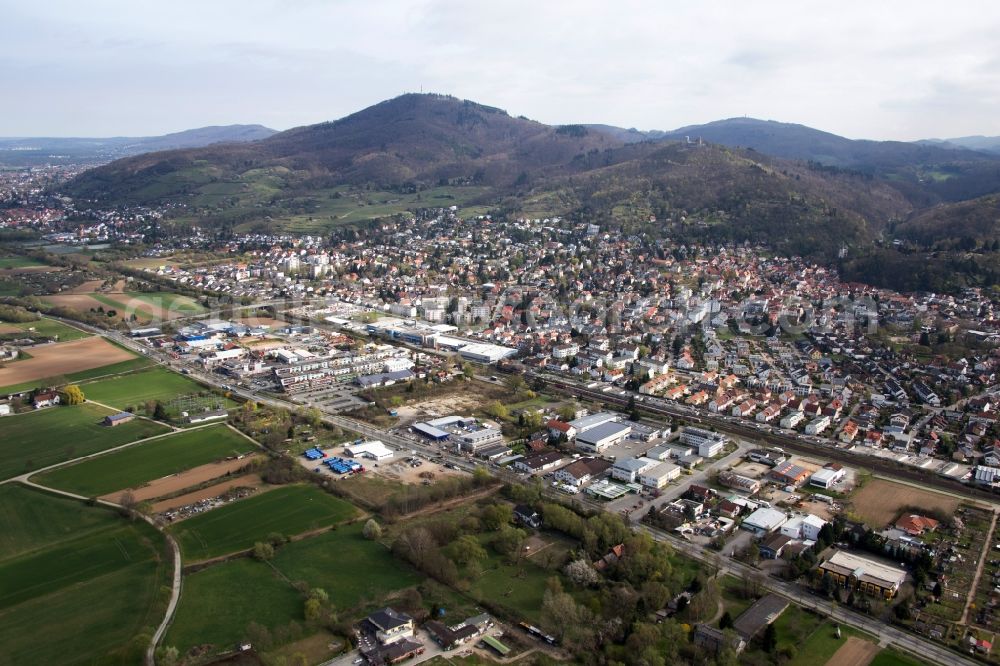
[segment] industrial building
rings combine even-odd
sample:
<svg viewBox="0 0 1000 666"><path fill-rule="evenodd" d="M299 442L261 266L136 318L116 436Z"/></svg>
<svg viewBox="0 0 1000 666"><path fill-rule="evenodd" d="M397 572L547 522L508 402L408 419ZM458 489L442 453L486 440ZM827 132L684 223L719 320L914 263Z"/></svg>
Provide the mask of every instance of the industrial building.
<svg viewBox="0 0 1000 666"><path fill-rule="evenodd" d="M607 422L578 433L576 440L576 449L586 453L601 453L609 447L627 438L631 432L631 425L613 422Z"/></svg>
<svg viewBox="0 0 1000 666"><path fill-rule="evenodd" d="M640 475L656 466L663 464L659 461L646 458L631 458L617 461L611 468L611 475L614 479L628 483L634 483Z"/></svg>
<svg viewBox="0 0 1000 666"><path fill-rule="evenodd" d="M390 458L394 455L393 450L388 448L383 442L376 440L370 440L349 445L344 447L345 454L352 457L366 457L378 461Z"/></svg>
<svg viewBox="0 0 1000 666"><path fill-rule="evenodd" d="M757 536L759 536L770 533L778 529L786 522L787 518L783 512L768 508L763 507L757 509L746 518L740 526Z"/></svg>
<svg viewBox="0 0 1000 666"><path fill-rule="evenodd" d="M637 477L640 484L647 488L660 489L666 486L670 481L678 478L681 472L681 468L674 464L667 462L662 462L657 465L643 472Z"/></svg>
<svg viewBox="0 0 1000 666"><path fill-rule="evenodd" d="M844 479L846 473L843 468L835 468L826 467L819 470L812 475L809 480L809 485L827 489L832 487Z"/></svg>
<svg viewBox="0 0 1000 666"><path fill-rule="evenodd" d="M707 458L713 457L721 453L727 440L726 435L694 427L687 427L681 434L680 439L682 443L698 448L698 455Z"/></svg>

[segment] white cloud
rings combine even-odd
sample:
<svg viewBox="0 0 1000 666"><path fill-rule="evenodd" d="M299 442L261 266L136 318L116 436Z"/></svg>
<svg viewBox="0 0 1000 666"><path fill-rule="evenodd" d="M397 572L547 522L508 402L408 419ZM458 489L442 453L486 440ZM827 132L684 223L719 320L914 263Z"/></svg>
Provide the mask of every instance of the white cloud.
<svg viewBox="0 0 1000 666"><path fill-rule="evenodd" d="M741 115L797 122L853 137L906 139L1000 132L997 108L1000 73L1000 5L990 2L845 2L823 5L794 2L601 2L591 1L475 3L456 0L317 1L233 0L142 3L107 0L83 3L61 0L34 3L0 0L0 86L11 93L0 120L0 135L67 135L150 134L208 124L259 122L281 128L335 118L406 91L431 90L476 100L550 123L593 122L662 129Z"/></svg>

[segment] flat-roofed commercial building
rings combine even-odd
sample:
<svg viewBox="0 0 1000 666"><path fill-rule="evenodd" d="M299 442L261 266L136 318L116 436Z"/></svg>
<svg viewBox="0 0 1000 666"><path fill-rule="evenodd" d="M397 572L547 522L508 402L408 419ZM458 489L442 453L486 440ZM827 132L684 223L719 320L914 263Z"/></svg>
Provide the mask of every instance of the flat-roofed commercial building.
<svg viewBox="0 0 1000 666"><path fill-rule="evenodd" d="M829 576L838 584L846 588L859 591L874 596L880 596L888 600L894 597L905 580L907 573L903 570L863 556L843 551L836 551L831 557L819 565L819 569L825 576Z"/></svg>
<svg viewBox="0 0 1000 666"><path fill-rule="evenodd" d="M608 448L627 438L633 429L628 424L609 422L589 429L577 435L576 442L576 449L588 453L601 453Z"/></svg>

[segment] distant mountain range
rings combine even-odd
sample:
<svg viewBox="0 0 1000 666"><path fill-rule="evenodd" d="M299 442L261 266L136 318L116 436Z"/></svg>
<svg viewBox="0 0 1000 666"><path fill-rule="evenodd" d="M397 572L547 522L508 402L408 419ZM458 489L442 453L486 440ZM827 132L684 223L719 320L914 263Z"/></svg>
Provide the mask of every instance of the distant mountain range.
<svg viewBox="0 0 1000 666"><path fill-rule="evenodd" d="M38 137L18 138L0 138L0 165L19 166L31 166L47 164L98 164L121 158L150 152L176 149L201 147L216 143L229 142L247 142L267 138L277 132L261 125L228 125L203 127L159 136L145 137L75 138Z"/></svg>
<svg viewBox="0 0 1000 666"><path fill-rule="evenodd" d="M977 135L975 136L970 136L947 139L931 139L922 141L921 143L946 147L959 147L984 152L995 153L1000 154L1000 136L987 136Z"/></svg>
<svg viewBox="0 0 1000 666"><path fill-rule="evenodd" d="M335 121L296 128L247 143L225 143L135 155L84 172L64 189L70 196L107 203L181 201L201 222L223 228L282 225L307 214L314 225L343 223L342 197L380 190L383 202L435 189L437 199L450 199L515 214L568 216L637 231L668 233L678 240L760 242L781 251L833 262L846 253L845 274L863 279L866 273L889 264L880 260L856 271L849 262L860 255L870 257L896 235L935 251L958 251L959 246L941 246L953 215L962 217L963 249L985 247L998 236L997 217L990 215L1000 189L1000 156L951 143L852 140L799 125L739 117L662 133L600 125L548 126L495 108L440 95L405 94ZM1000 278L1000 260L969 269L967 281L941 277L906 284L907 288L951 288ZM392 209L366 202L352 220L391 214ZM884 275L877 278L887 284L902 276ZM921 271L930 272L933 262L923 261Z"/></svg>

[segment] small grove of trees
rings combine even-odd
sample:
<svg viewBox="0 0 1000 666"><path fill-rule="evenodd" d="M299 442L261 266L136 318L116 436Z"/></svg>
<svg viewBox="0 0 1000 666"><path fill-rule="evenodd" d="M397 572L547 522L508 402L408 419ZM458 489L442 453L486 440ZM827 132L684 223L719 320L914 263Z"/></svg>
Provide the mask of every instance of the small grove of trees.
<svg viewBox="0 0 1000 666"><path fill-rule="evenodd" d="M319 624L330 624L336 621L335 609L333 607L325 590L321 588L314 588L310 590L304 603L304 616L307 622L314 625Z"/></svg>
<svg viewBox="0 0 1000 666"><path fill-rule="evenodd" d="M27 323L39 320L40 316L37 313L31 312L21 307L4 304L0 304L0 321L15 323Z"/></svg>

